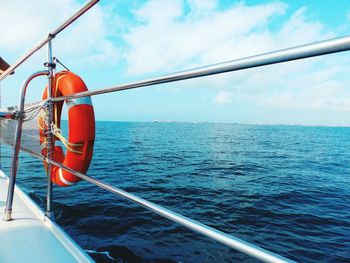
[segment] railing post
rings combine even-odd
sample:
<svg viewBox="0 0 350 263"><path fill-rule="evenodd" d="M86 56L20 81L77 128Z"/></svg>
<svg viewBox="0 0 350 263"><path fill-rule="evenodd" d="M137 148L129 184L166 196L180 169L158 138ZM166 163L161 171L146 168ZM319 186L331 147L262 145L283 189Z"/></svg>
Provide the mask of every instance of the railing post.
<svg viewBox="0 0 350 263"><path fill-rule="evenodd" d="M21 90L20 97L19 106L17 114L17 123L15 132L14 145L13 153L11 163L11 168L9 182L4 218L5 221L10 221L12 218L12 208L14 192L14 187L15 187L17 171L18 163L18 158L21 140L22 129L22 125L24 116L24 108L26 91L29 84L31 80L39 76L50 74L48 71L41 71L33 74L26 79L23 85Z"/></svg>
<svg viewBox="0 0 350 263"><path fill-rule="evenodd" d="M49 129L47 135L47 159L51 161L53 149L53 138L51 130L53 117L53 106L51 101L52 95L52 82L54 74L55 65L53 61L52 50L52 38L48 42L48 62L45 64L47 65L49 74L47 76L48 80L47 89L48 87L47 96L49 101L48 108L49 113L48 116L48 125ZM51 165L49 162L47 165L47 198L46 211L45 215L52 220L54 219L53 209L52 204L53 206L53 186L51 178ZM50 34L48 37L51 38Z"/></svg>

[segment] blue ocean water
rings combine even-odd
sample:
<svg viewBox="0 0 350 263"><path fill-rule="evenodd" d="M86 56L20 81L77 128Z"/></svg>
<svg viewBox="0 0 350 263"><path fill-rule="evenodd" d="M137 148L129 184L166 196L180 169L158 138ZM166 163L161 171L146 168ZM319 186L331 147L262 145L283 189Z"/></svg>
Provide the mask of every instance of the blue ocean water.
<svg viewBox="0 0 350 263"><path fill-rule="evenodd" d="M92 176L189 217L299 262L350 262L350 128L330 127L273 126L226 124L98 122L94 157L88 174ZM70 188L54 188L54 208L57 222L98 262L254 262L256 261L205 237L160 217L128 201L104 191L86 182L81 182ZM44 208L45 202L46 180L42 164L26 154L21 154L18 181L27 193ZM3 167L8 170L10 151L5 146L2 150L3 158Z"/></svg>

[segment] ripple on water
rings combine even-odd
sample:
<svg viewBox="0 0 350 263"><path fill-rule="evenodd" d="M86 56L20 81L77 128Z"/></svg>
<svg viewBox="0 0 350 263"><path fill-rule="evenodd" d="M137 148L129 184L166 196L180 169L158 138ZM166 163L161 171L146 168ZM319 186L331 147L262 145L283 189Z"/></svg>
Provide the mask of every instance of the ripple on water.
<svg viewBox="0 0 350 263"><path fill-rule="evenodd" d="M89 171L90 175L226 232L301 262L350 262L350 165L350 133L348 128L281 126L265 126L221 124L141 123L97 122L95 154ZM81 182L76 186L68 188L55 188L55 214L58 222L97 262L256 262L249 258L154 214L123 199L112 195L85 182ZM45 178L41 163L23 154L20 161L18 181L39 205L45 206ZM3 147L2 154L4 170L8 170L11 156L9 149Z"/></svg>

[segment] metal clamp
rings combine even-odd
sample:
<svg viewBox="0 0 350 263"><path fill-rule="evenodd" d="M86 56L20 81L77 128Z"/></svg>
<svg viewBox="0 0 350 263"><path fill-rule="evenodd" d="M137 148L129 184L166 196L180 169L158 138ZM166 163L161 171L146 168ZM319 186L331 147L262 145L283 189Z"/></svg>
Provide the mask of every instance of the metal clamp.
<svg viewBox="0 0 350 263"><path fill-rule="evenodd" d="M14 119L21 119L19 118L23 119L25 116L25 112L23 111L18 111L20 110L14 112Z"/></svg>
<svg viewBox="0 0 350 263"><path fill-rule="evenodd" d="M56 67L56 63L45 62L44 65L44 67L46 67L50 69L55 69Z"/></svg>

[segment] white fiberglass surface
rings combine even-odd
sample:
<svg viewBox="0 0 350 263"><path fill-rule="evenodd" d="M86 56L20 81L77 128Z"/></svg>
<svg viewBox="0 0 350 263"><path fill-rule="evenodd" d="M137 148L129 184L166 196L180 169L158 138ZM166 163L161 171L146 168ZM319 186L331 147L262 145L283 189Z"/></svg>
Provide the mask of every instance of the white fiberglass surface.
<svg viewBox="0 0 350 263"><path fill-rule="evenodd" d="M37 207L33 201L18 188L15 192L12 216L14 220L7 222L0 220L0 262L88 262L92 261L78 245L73 241L54 223L44 217L44 213ZM3 213L5 206L8 183L6 176L0 171L0 205L1 217L3 217Z"/></svg>

